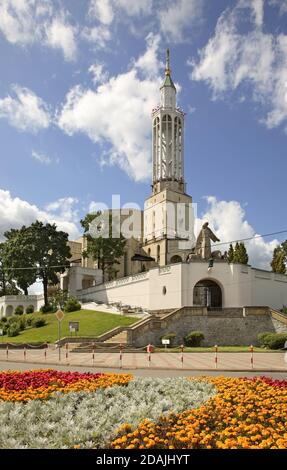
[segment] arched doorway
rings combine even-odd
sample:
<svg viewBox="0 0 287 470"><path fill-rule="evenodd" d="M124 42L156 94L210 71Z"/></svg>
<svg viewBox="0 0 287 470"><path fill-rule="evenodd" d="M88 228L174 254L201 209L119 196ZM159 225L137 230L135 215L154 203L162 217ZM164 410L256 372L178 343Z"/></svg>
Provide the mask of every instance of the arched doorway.
<svg viewBox="0 0 287 470"><path fill-rule="evenodd" d="M194 286L193 295L193 305L203 306L207 306L209 308L222 308L222 292L221 288L215 281L211 280L201 280Z"/></svg>
<svg viewBox="0 0 287 470"><path fill-rule="evenodd" d="M13 310L14 310L12 305L8 305L6 308L6 317L8 317L12 316L13 312Z"/></svg>
<svg viewBox="0 0 287 470"><path fill-rule="evenodd" d="M177 255L175 255L171 257L170 262L171 263L178 263L182 262L182 260L181 256Z"/></svg>

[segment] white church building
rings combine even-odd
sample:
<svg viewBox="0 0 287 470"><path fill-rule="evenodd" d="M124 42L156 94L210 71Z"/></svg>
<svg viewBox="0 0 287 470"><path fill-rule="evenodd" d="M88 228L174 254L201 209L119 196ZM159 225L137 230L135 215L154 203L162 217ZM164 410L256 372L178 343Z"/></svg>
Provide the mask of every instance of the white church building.
<svg viewBox="0 0 287 470"><path fill-rule="evenodd" d="M145 202L143 212L131 210L120 215L120 220L131 216L131 220L140 220L143 227L127 240L125 253L120 262L116 279L106 282L95 261L82 258L81 253L86 242L85 237L71 244L74 261L69 269L61 277L61 288L66 288L81 301L95 301L109 303L118 303L146 309L151 311L184 307L206 307L212 310L221 309L266 306L278 309L287 304L287 276L237 263L229 263L226 256L217 251L212 252L212 241L219 240L205 223L196 241L194 235L194 219L191 196L187 194L184 171L184 113L176 105L176 88L172 80L169 59L169 51L167 55L164 81L160 89L160 104L152 111L152 193Z"/></svg>

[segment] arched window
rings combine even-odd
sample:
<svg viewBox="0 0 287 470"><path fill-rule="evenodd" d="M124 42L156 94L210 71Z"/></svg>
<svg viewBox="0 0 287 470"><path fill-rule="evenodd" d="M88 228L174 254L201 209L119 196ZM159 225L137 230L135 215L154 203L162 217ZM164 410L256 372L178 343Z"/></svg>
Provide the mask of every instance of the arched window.
<svg viewBox="0 0 287 470"><path fill-rule="evenodd" d="M171 177L172 167L172 117L168 114L164 114L162 121L162 177L165 178Z"/></svg>
<svg viewBox="0 0 287 470"><path fill-rule="evenodd" d="M160 149L160 121L159 117L156 117L153 121L153 177L154 181L158 179L159 177L159 169Z"/></svg>

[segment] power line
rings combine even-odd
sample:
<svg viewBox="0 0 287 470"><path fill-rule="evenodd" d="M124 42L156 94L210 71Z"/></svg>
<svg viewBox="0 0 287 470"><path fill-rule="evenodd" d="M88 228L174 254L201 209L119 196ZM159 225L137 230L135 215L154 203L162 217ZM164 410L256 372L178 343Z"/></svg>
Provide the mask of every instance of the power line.
<svg viewBox="0 0 287 470"><path fill-rule="evenodd" d="M211 246L213 247L235 243L237 242L248 241L253 239L266 237L280 234L287 233L287 230L282 230L280 231L274 232L266 234L260 235L254 235L254 236L230 241L217 243ZM13 270L34 270L49 269L54 268L52 269L61 268L67 268L71 266L63 265L51 265L53 266L48 266L40 267L42 266L34 267L14 267L16 268L10 267L0 267L0 271ZM184 240L187 241L189 240Z"/></svg>

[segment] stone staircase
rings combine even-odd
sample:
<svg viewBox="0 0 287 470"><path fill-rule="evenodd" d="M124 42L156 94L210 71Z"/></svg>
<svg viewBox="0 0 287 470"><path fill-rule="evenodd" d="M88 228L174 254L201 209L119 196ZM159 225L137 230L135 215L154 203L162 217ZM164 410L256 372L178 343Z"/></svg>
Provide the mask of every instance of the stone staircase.
<svg viewBox="0 0 287 470"><path fill-rule="evenodd" d="M128 331L124 330L119 333L118 333L104 341L104 343L112 343L127 344L127 332Z"/></svg>

